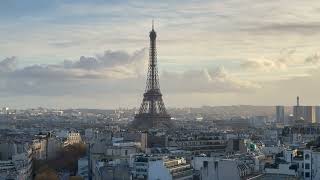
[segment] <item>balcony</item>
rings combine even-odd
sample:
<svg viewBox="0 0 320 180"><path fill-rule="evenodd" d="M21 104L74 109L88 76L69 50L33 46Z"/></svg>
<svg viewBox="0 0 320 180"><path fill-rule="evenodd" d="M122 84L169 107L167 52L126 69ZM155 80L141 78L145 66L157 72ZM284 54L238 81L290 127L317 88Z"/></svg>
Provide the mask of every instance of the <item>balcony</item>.
<svg viewBox="0 0 320 180"><path fill-rule="evenodd" d="M174 179L178 179L186 177L192 177L193 175L193 169L188 169L178 172L172 173L173 180Z"/></svg>
<svg viewBox="0 0 320 180"><path fill-rule="evenodd" d="M171 173L172 172L176 172L186 169L190 168L190 164L180 164L175 166L169 167L168 167Z"/></svg>

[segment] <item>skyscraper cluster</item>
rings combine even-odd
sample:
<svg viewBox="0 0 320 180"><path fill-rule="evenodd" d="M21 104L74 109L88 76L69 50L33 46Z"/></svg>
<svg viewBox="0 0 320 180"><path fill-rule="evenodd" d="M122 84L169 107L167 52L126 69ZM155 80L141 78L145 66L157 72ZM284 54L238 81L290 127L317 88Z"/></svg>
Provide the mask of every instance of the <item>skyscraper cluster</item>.
<svg viewBox="0 0 320 180"><path fill-rule="evenodd" d="M320 106L309 106L301 105L299 96L298 96L296 101L296 105L292 107L292 113L291 120L298 122L313 123L319 123L320 121ZM285 113L285 107L283 106L276 106L276 122L279 123L285 123L286 118L287 120Z"/></svg>

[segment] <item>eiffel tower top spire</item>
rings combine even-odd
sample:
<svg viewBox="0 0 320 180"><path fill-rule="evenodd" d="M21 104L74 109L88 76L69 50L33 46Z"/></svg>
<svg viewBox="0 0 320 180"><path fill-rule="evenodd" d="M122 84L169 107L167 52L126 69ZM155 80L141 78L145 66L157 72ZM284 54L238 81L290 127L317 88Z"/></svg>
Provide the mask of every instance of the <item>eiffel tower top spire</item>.
<svg viewBox="0 0 320 180"><path fill-rule="evenodd" d="M152 20L152 30L154 30L154 20Z"/></svg>

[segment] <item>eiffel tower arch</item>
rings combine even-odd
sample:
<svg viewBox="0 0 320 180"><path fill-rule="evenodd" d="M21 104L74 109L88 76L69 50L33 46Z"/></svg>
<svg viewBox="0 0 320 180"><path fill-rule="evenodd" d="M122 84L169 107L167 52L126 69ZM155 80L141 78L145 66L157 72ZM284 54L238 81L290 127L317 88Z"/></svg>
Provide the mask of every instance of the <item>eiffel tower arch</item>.
<svg viewBox="0 0 320 180"><path fill-rule="evenodd" d="M145 93L143 94L143 98L138 114L136 114L134 120L130 126L136 129L145 130L152 128L160 128L169 129L173 127L173 123L170 116L167 112L163 101L162 96L160 89L158 72L157 65L156 39L157 35L152 24L152 29L149 34L150 40L149 59L149 63L147 79Z"/></svg>

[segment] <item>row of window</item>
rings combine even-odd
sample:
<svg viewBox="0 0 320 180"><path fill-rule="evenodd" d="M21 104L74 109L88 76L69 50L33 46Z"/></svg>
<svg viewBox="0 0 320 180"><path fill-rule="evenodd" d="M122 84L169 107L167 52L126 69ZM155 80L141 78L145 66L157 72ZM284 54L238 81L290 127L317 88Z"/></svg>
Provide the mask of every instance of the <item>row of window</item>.
<svg viewBox="0 0 320 180"><path fill-rule="evenodd" d="M147 172L147 169L137 168L136 167L136 172Z"/></svg>
<svg viewBox="0 0 320 180"><path fill-rule="evenodd" d="M310 169L310 164L308 163L304 163L306 164L302 163L302 168L306 169ZM299 163L298 166L299 168Z"/></svg>
<svg viewBox="0 0 320 180"><path fill-rule="evenodd" d="M190 142L182 143L183 146L200 145L219 145L222 143L218 142L212 142L208 141L210 142L206 141L202 142L201 141L199 142Z"/></svg>

